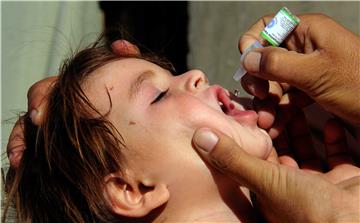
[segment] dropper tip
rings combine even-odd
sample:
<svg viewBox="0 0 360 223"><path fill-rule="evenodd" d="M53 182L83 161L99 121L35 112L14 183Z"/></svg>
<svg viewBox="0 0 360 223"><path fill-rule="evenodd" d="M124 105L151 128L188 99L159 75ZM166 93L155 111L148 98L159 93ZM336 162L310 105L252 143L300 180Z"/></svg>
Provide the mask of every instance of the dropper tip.
<svg viewBox="0 0 360 223"><path fill-rule="evenodd" d="M247 72L243 67L243 66L240 65L240 66L236 72L233 76L233 78L235 81L239 81Z"/></svg>

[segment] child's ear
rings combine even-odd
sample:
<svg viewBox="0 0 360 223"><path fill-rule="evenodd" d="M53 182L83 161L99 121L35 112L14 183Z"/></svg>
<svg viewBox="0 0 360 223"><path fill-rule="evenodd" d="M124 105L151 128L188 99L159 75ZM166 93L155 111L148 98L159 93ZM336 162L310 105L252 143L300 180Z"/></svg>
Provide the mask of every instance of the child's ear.
<svg viewBox="0 0 360 223"><path fill-rule="evenodd" d="M166 185L162 183L155 183L151 185L146 185L142 182L130 180L125 181L125 180L116 174L112 173L104 178L104 196L111 211L119 215L127 217L145 217L148 213L164 204L168 201L170 195Z"/></svg>

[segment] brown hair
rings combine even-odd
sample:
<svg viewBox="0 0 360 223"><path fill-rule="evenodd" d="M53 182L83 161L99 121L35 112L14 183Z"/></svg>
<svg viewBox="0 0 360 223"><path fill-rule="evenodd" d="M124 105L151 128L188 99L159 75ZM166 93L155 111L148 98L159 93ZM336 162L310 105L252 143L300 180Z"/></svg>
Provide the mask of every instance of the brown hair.
<svg viewBox="0 0 360 223"><path fill-rule="evenodd" d="M103 178L108 174L116 171L120 173L126 163L122 152L126 147L119 131L106 119L106 115L101 115L91 103L81 88L81 84L88 75L105 64L126 57L138 57L133 55L124 55L120 57L112 52L109 46L103 45L101 39L64 62L61 68L58 80L53 87L48 99L47 111L44 116L44 122L40 127L32 124L29 114L22 116L25 140L25 148L21 163L12 181L9 196L10 201L14 202L17 210L17 217L19 222L114 222L118 217L108 211L102 192ZM173 72L171 64L166 61L153 56L143 55L140 58L153 62ZM6 207L3 218L3 222L6 215Z"/></svg>

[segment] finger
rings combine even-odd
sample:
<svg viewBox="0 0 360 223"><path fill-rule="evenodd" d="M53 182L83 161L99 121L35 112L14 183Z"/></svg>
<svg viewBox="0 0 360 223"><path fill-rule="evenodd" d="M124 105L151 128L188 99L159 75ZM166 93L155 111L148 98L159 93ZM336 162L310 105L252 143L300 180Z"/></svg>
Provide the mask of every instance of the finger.
<svg viewBox="0 0 360 223"><path fill-rule="evenodd" d="M359 213L360 207L360 179L359 175L354 177L353 177L341 182L337 184L338 187L346 191L351 196L343 199L346 200L346 204L350 204L350 206L346 207L342 207L348 210L348 212L346 215L346 219L343 219L342 223L343 222L360 222L360 211Z"/></svg>
<svg viewBox="0 0 360 223"><path fill-rule="evenodd" d="M259 117L258 120L258 126L264 129L268 129L274 124L276 113L276 108L283 95L282 87L277 82L269 81L269 90L268 97L264 99L260 100L258 98L254 98L253 102L254 108L258 113Z"/></svg>
<svg viewBox="0 0 360 223"><path fill-rule="evenodd" d="M251 74L263 79L289 83L289 84L304 90L310 87L316 75L321 74L324 72L323 68L325 63L318 51L307 54L298 53L294 51L289 51L283 48L273 47L267 47L255 49L247 54L244 59L244 68Z"/></svg>
<svg viewBox="0 0 360 223"><path fill-rule="evenodd" d="M285 127L292 119L295 115L299 109L291 104L288 94L284 94L280 100L280 101L276 110L276 115L274 123L270 129L269 128L268 133L272 139L276 138L282 133L285 128Z"/></svg>
<svg viewBox="0 0 360 223"><path fill-rule="evenodd" d="M273 138L276 138L284 129L289 122L290 122L300 109L314 102L313 101L313 100L304 93L301 91L295 88L291 88L287 93L283 94L278 105L274 124L273 125L268 131L269 135ZM283 88L283 84L281 84L282 89Z"/></svg>
<svg viewBox="0 0 360 223"><path fill-rule="evenodd" d="M292 86L285 82L277 82L281 87L283 91L284 92L288 92L291 88L292 90Z"/></svg>
<svg viewBox="0 0 360 223"><path fill-rule="evenodd" d="M345 129L349 132L352 137L360 143L360 125L355 125L347 121L340 118L338 118L339 123L341 123L344 128Z"/></svg>
<svg viewBox="0 0 360 223"><path fill-rule="evenodd" d="M274 147L273 147L270 152L267 158L266 159L267 161L277 164L279 163L278 156L277 152Z"/></svg>
<svg viewBox="0 0 360 223"><path fill-rule="evenodd" d="M278 159L280 164L282 164L295 169L299 169L298 163L290 156L284 155L285 156L280 156Z"/></svg>
<svg viewBox="0 0 360 223"><path fill-rule="evenodd" d="M268 96L269 88L269 84L267 80L264 80L254 76L247 74L241 79L241 83L244 90L251 95L252 95L260 99L264 99Z"/></svg>
<svg viewBox="0 0 360 223"><path fill-rule="evenodd" d="M332 183L335 184L337 184L343 181L350 179L354 177L360 176L360 169L354 165L353 165L346 163L345 164L341 164L337 166L336 167L325 174L324 175L325 179L326 179Z"/></svg>
<svg viewBox="0 0 360 223"><path fill-rule="evenodd" d="M324 130L324 141L326 152L327 158L327 162L330 169L332 169L337 166L341 164L347 164L354 165L352 158L348 152L348 147L346 139L345 131L340 122L335 119L330 119L325 123Z"/></svg>
<svg viewBox="0 0 360 223"><path fill-rule="evenodd" d="M299 168L298 163L293 159L294 155L291 149L290 148L288 140L288 135L287 137L286 131L283 131L278 137L273 140L274 145L278 154L279 154L279 158L278 159L280 164L281 164L297 169Z"/></svg>
<svg viewBox="0 0 360 223"><path fill-rule="evenodd" d="M285 155L292 156L293 156L292 152L289 147L288 138L286 132L287 131L285 131L281 133L277 138L273 139L273 143L276 150L280 157L281 156Z"/></svg>
<svg viewBox="0 0 360 223"><path fill-rule="evenodd" d="M262 160L248 154L237 144L230 137L218 132L213 132L207 128L203 128L195 131L193 138L193 143L202 158L220 171L222 171L240 184L245 186L256 193L262 193L266 187L263 185L272 184L273 178L277 169L274 164Z"/></svg>
<svg viewBox="0 0 360 223"><path fill-rule="evenodd" d="M337 184L339 187L345 190L349 191L353 194L359 198L360 188L360 176L358 175L353 177L352 177ZM360 172L359 173L360 175Z"/></svg>
<svg viewBox="0 0 360 223"><path fill-rule="evenodd" d="M287 86L284 88L289 89L289 85L272 81L269 81L258 78L252 75L247 74L241 79L241 83L244 90L251 95L252 95L262 100L269 96L270 97L277 103L279 102L281 97L283 95L284 89L283 91L283 86Z"/></svg>
<svg viewBox="0 0 360 223"><path fill-rule="evenodd" d="M20 118L16 123L9 137L7 148L7 154L9 159L10 165L12 168L17 169L20 163L25 147L24 141L23 124L22 118Z"/></svg>
<svg viewBox="0 0 360 223"><path fill-rule="evenodd" d="M269 96L272 100L274 103L278 104L285 93L285 92L282 87L280 83L273 81L269 81Z"/></svg>
<svg viewBox="0 0 360 223"><path fill-rule="evenodd" d="M115 40L111 45L113 52L119 56L140 55L141 54L139 48L135 45L125 40Z"/></svg>
<svg viewBox="0 0 360 223"><path fill-rule="evenodd" d="M290 103L291 104L294 106L299 107L297 108L301 109L313 103L314 102L307 94L302 91L295 88L290 88L287 92L287 96ZM281 85L284 86L284 84Z"/></svg>
<svg viewBox="0 0 360 223"><path fill-rule="evenodd" d="M253 106L254 108L257 112L259 117L258 118L258 126L264 129L269 129L273 124L275 119L276 111L276 106L271 99L272 98L267 98L263 100L260 100L256 98L254 98L253 101Z"/></svg>
<svg viewBox="0 0 360 223"><path fill-rule="evenodd" d="M39 125L42 123L45 109L46 109L47 101L47 97L53 85L57 79L59 77L55 76L53 77L49 77L37 82L31 86L29 90L27 95L28 101L28 112L30 113L30 117L34 125Z"/></svg>
<svg viewBox="0 0 360 223"><path fill-rule="evenodd" d="M323 167L322 163L317 154L314 148L312 138L307 123L304 113L300 109L295 117L291 121L288 126L289 140L291 143L291 147L293 150L296 158L300 165L299 165L301 169L313 171L317 173L322 173Z"/></svg>
<svg viewBox="0 0 360 223"><path fill-rule="evenodd" d="M271 20L273 17L273 15L267 15L262 18L249 28L249 29L241 38L238 45L240 52L243 52L250 46L255 42L258 41L263 44L264 44L264 40L261 38L260 37L260 33Z"/></svg>

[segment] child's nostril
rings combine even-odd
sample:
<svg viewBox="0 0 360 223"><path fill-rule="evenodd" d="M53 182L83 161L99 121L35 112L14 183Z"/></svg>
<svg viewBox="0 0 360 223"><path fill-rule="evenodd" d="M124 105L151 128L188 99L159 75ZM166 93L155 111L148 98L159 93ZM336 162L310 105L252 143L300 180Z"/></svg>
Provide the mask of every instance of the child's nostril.
<svg viewBox="0 0 360 223"><path fill-rule="evenodd" d="M201 78L200 78L196 80L194 84L194 87L197 88L201 82Z"/></svg>

